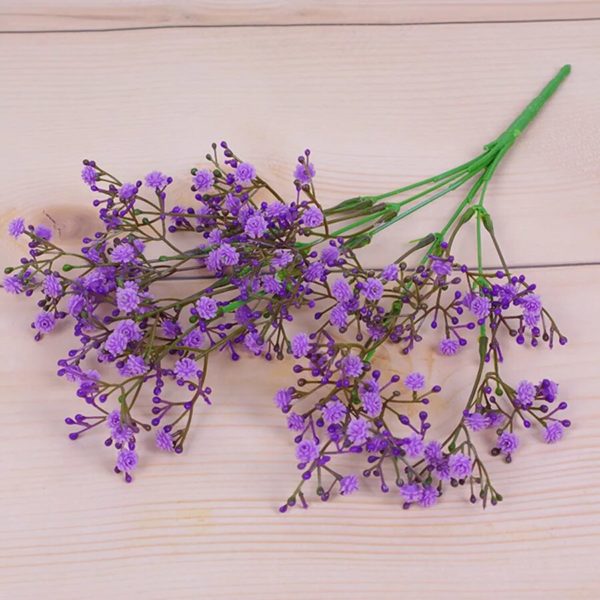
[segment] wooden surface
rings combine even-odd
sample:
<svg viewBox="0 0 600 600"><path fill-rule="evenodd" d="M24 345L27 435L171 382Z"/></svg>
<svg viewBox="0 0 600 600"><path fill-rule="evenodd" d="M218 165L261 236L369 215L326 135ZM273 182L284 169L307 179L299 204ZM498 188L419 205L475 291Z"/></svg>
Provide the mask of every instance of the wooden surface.
<svg viewBox="0 0 600 600"><path fill-rule="evenodd" d="M112 457L97 436L70 443L61 420L78 406L71 386L54 375L56 357L68 347L68 335L34 344L29 326L35 306L0 295L0 396L3 431L0 441L0 599L138 598L299 600L388 598L451 599L600 598L600 511L597 496L600 480L598 372L600 325L593 311L600 297L600 102L600 2L372 2L367 9L354 2L172 2L0 2L0 30L98 29L169 25L303 23L303 27L236 27L0 34L1 229L19 213L34 222L51 218L58 223L62 243L73 244L94 225L90 198L79 180L79 160L89 156L129 180L157 167L180 179L200 160L211 141L224 138L284 190L296 156L307 144L314 152L320 196L327 204L352 194L383 190L457 164L494 137L564 62L574 65L571 77L507 157L489 191L489 204L509 261L526 266L567 333L571 344L554 352L512 349L506 368L516 378L556 378L575 424L560 446L526 443L511 466L490 460L492 475L507 500L489 511L471 507L461 493L449 493L436 509L402 511L396 496L383 497L368 487L354 496L281 516L275 510L297 480L291 440L270 400L273 391L289 380L289 364L274 366L266 378L257 359L242 362L234 379L225 362L214 379L216 404L199 415L186 455L176 458L147 451L134 485L125 486L110 472ZM380 365L403 374L418 366L444 387L444 398L433 411L448 426L459 413L475 359L466 353L457 363L442 361L426 346L407 363L390 347ZM383 237L369 255L373 264L394 253L395 238L431 231L452 209L451 199ZM1 264L13 262L24 251L21 243L0 238ZM439 22L434 26L307 26L316 23L391 23Z"/></svg>

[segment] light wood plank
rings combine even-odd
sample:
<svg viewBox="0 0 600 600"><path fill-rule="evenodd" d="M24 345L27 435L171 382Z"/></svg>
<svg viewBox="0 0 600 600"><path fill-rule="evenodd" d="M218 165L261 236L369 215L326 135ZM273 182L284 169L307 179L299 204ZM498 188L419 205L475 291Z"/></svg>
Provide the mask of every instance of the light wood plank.
<svg viewBox="0 0 600 600"><path fill-rule="evenodd" d="M469 600L501 595L507 598L556 600L597 597L600 586L597 559L600 548L600 514L594 492L600 484L600 448L597 434L600 406L597 400L599 320L578 314L576 299L583 289L592 304L600 295L598 267L538 270L534 275L548 303L569 334L572 344L551 352L512 347L505 367L512 378L551 376L560 382L562 397L569 401L574 426L560 445L551 447L530 439L509 466L490 458L492 477L507 499L502 505L485 511L471 506L461 492L447 494L436 509L402 511L396 493L386 497L367 487L355 495L281 516L275 509L297 481L291 439L270 399L272 392L289 380L290 362L269 367L250 357L236 366L234 378L229 363L221 362L213 376L216 404L199 415L187 454L180 457L159 455L143 443L143 460L135 483L127 487L110 472L112 453L96 435L75 443L68 441L61 418L79 408L69 384L53 377L55 355L69 346L65 334L34 345L27 324L34 309L4 295L0 296L0 328L9 334L11 343L0 346L4 432L0 439L1 505L0 596L15 599L43 598L62 600L127 596L161 600L170 595L182 600L243 598L260 600L397 598L399 593L427 600L458 597ZM400 358L395 348L387 349L382 365L404 373L417 366L445 388L436 410L447 428L459 414L475 365L472 352L450 360L434 359L429 344L409 361Z"/></svg>
<svg viewBox="0 0 600 600"><path fill-rule="evenodd" d="M190 26L322 24L364 24L451 23L459 22L563 20L600 18L600 2L596 0L562 0L550 2L546 0L462 0L372 0L368 1L346 0L174 0L93 0L83 3L79 0L5 0L0 7L0 29L6 31L99 29L125 27Z"/></svg>
<svg viewBox="0 0 600 600"><path fill-rule="evenodd" d="M434 174L470 158L503 129L567 60L573 63L573 73L506 158L489 190L488 203L510 261L533 264L599 260L600 224L597 215L597 191L600 185L600 106L596 100L600 86L597 58L600 52L600 22L396 28L287 29L150 31L76 34L5 36L0 38L0 76L5 92L0 96L3 184L12 197L1 205L0 228L19 212L32 220L45 219L44 211L59 223L64 241L76 241L93 226L90 196L79 179L80 159L91 157L126 180L138 178L157 166L178 179L174 198L189 194L187 169L201 163L211 141L226 138L241 156L255 164L281 191L290 190L294 158L307 145L313 149L319 195L325 205L361 193L383 191ZM386 231L370 250L369 259L379 263L397 256L397 241L440 229L458 201L458 196L427 208L415 223ZM17 246L5 238L0 241L0 251L15 256Z"/></svg>

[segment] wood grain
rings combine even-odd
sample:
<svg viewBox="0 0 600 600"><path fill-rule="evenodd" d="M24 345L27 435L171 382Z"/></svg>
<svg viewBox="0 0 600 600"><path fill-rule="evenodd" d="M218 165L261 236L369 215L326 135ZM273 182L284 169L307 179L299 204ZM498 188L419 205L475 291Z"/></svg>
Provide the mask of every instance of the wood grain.
<svg viewBox="0 0 600 600"><path fill-rule="evenodd" d="M136 483L127 487L111 471L113 455L96 435L75 443L68 441L62 419L80 408L70 385L54 376L56 357L71 347L66 331L35 345L28 326L36 307L0 294L0 401L3 429L0 445L0 598L66 600L85 598L319 600L414 597L425 600L490 598L562 600L599 598L600 510L594 493L600 485L598 374L600 324L590 309L600 301L599 266L526 269L570 338L570 345L552 352L512 348L505 367L511 379L553 377L569 403L574 426L559 447L527 441L510 467L490 458L492 475L507 501L492 510L474 509L460 492L448 494L436 509L402 511L395 493L385 497L367 485L356 495L281 516L275 510L296 482L292 441L269 397L289 380L290 363L273 365L267 375L260 360L242 360L233 377L229 363L219 363L211 379L217 401L198 418L186 456L159 456L146 441ZM19 213L32 222L54 220L61 243L74 244L94 226L89 194L78 179L79 160L87 155L132 181L157 167L182 180L201 159L211 141L224 138L281 189L288 189L295 156L308 144L314 151L320 196L328 204L353 194L384 190L467 160L508 123L565 61L573 64L573 74L511 152L490 189L488 203L509 260L517 264L599 262L600 38L600 22L567 22L390 27L201 29L0 36L1 229ZM72 24L170 19L184 3L157 4L3 3L2 30L10 27L18 10L41 27ZM404 374L417 366L445 389L433 409L447 430L460 413L475 360L467 351L454 361L441 360L427 344L407 360L388 347L379 366ZM459 196L423 213L379 240L367 258L378 265L397 252L398 240L436 230ZM458 8L466 15L539 8L546 15L597 9L598 2L465 3ZM370 17L404 19L405 11L435 9L430 20L446 20L456 2L393 3L373 2ZM316 3L254 2L255 18L278 22ZM227 19L229 7L241 23L247 4L228 2L217 16L214 3L186 4L193 18ZM9 264L24 252L20 243L0 237L0 264ZM344 16L354 20L360 5L344 3ZM467 235L460 250L468 261L472 239ZM184 181L176 186L173 201L187 193ZM334 3L319 3L321 21Z"/></svg>
<svg viewBox="0 0 600 600"><path fill-rule="evenodd" d="M172 0L90 0L84 3L79 0L4 0L0 6L0 31L104 29L143 27L261 25L368 24L393 24L562 20L600 18L600 0L561 0L550 2L546 0L482 0L371 0L367 1L347 0Z"/></svg>

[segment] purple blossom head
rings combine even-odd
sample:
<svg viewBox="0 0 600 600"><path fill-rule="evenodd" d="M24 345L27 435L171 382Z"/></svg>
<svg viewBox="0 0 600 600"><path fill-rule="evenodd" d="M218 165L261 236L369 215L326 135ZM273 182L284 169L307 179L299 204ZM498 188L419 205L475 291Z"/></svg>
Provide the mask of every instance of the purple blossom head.
<svg viewBox="0 0 600 600"><path fill-rule="evenodd" d="M118 323L115 331L124 336L127 341L139 341L142 337L142 333L137 323L131 319L124 319Z"/></svg>
<svg viewBox="0 0 600 600"><path fill-rule="evenodd" d="M194 185L197 191L201 192L205 192L211 189L214 183L214 176L212 172L208 170L204 169L197 171L193 179Z"/></svg>
<svg viewBox="0 0 600 600"><path fill-rule="evenodd" d="M203 345L204 339L203 332L199 328L195 328L186 335L183 339L183 345L190 348L199 348Z"/></svg>
<svg viewBox="0 0 600 600"><path fill-rule="evenodd" d="M174 450L174 442L171 433L164 428L161 428L157 430L155 437L155 444L158 449L163 451L170 452Z"/></svg>
<svg viewBox="0 0 600 600"><path fill-rule="evenodd" d="M198 370L198 366L194 360L188 357L181 359L177 361L174 367L174 372L178 380L184 381L193 379L196 375Z"/></svg>
<svg viewBox="0 0 600 600"><path fill-rule="evenodd" d="M308 184L314 178L316 173L315 168L313 164L309 162L305 162L303 163L298 163L295 168L294 175L294 179L300 182L301 185Z"/></svg>
<svg viewBox="0 0 600 600"><path fill-rule="evenodd" d="M24 233L25 229L25 222L23 218L19 217L14 219L9 223L8 228L8 232L11 237L17 238Z"/></svg>
<svg viewBox="0 0 600 600"><path fill-rule="evenodd" d="M517 385L514 403L519 408L527 409L531 407L535 398L536 394L536 388L534 384L528 381L524 380Z"/></svg>
<svg viewBox="0 0 600 600"><path fill-rule="evenodd" d="M81 173L81 177L85 184L91 187L96 183L98 175L96 170L90 165L85 165L82 169Z"/></svg>
<svg viewBox="0 0 600 600"><path fill-rule="evenodd" d="M341 305L336 305L331 311L329 320L331 324L339 329L345 328L348 323L348 313L346 309Z"/></svg>
<svg viewBox="0 0 600 600"><path fill-rule="evenodd" d="M444 458L441 444L437 441L431 441L425 446L424 450L424 454L427 464L431 466L437 466Z"/></svg>
<svg viewBox="0 0 600 600"><path fill-rule="evenodd" d="M121 200L129 200L134 197L137 193L138 189L136 185L131 183L124 183L118 191L118 195Z"/></svg>
<svg viewBox="0 0 600 600"><path fill-rule="evenodd" d="M61 296L63 291L61 282L60 278L53 274L49 274L44 278L43 287L43 291L48 297L56 299Z"/></svg>
<svg viewBox="0 0 600 600"><path fill-rule="evenodd" d="M21 280L18 276L14 275L6 275L3 280L3 287L6 292L12 294L20 294L23 290L23 284Z"/></svg>
<svg viewBox="0 0 600 600"><path fill-rule="evenodd" d="M111 254L111 260L116 263L123 264L128 264L134 262L137 253L134 246L126 242L123 242L117 245L116 245Z"/></svg>
<svg viewBox="0 0 600 600"><path fill-rule="evenodd" d="M318 458L319 454L319 450L317 444L312 440L306 439L299 442L296 447L296 456L299 462L303 464L308 464L312 462Z"/></svg>
<svg viewBox="0 0 600 600"><path fill-rule="evenodd" d="M121 288L117 288L116 295L117 308L127 314L131 313L138 309L141 300L139 294L139 288L136 282L132 281L126 281Z"/></svg>
<svg viewBox="0 0 600 600"><path fill-rule="evenodd" d="M293 255L291 251L286 249L278 249L274 251L274 256L271 263L274 269L279 270L284 268L288 265L293 261Z"/></svg>
<svg viewBox="0 0 600 600"><path fill-rule="evenodd" d="M405 440L403 447L406 453L409 458L416 458L422 455L425 446L422 437L419 435L415 434Z"/></svg>
<svg viewBox="0 0 600 600"><path fill-rule="evenodd" d="M42 224L39 224L35 229L35 235L42 239L49 241L52 237L52 230L48 227Z"/></svg>
<svg viewBox="0 0 600 600"><path fill-rule="evenodd" d="M132 450L126 448L122 448L117 455L117 459L116 466L119 471L129 474L131 472L137 467L138 462L138 458L136 452Z"/></svg>
<svg viewBox="0 0 600 600"><path fill-rule="evenodd" d="M332 284L331 288L331 292L334 298L340 302L346 302L350 301L353 297L353 293L352 289L346 280L341 278L335 280Z"/></svg>
<svg viewBox="0 0 600 600"><path fill-rule="evenodd" d="M434 257L431 262L431 269L434 273L440 277L444 277L450 275L452 272L452 261L449 259L443 259L439 257Z"/></svg>
<svg viewBox="0 0 600 600"><path fill-rule="evenodd" d="M149 368L142 357L133 354L128 356L123 366L118 370L122 376L131 377L143 375L147 372Z"/></svg>
<svg viewBox="0 0 600 600"><path fill-rule="evenodd" d="M425 379L424 375L418 372L412 372L405 377L404 383L405 387L414 392L417 392L425 387Z"/></svg>
<svg viewBox="0 0 600 600"><path fill-rule="evenodd" d="M299 333L295 335L291 342L291 347L294 358L298 358L305 357L308 353L310 345L309 336L305 333Z"/></svg>
<svg viewBox="0 0 600 600"><path fill-rule="evenodd" d="M381 397L379 393L379 387L376 380L372 379L360 383L358 394L365 412L369 417L374 418L380 415L383 408L383 405Z"/></svg>
<svg viewBox="0 0 600 600"><path fill-rule="evenodd" d="M423 486L421 496L419 500L419 505L425 508L431 507L436 504L439 494L438 490L433 486L427 485Z"/></svg>
<svg viewBox="0 0 600 600"><path fill-rule="evenodd" d="M379 279L373 278L368 278L364 283L361 290L366 299L370 301L376 301L380 299L383 295L384 287L382 283Z"/></svg>
<svg viewBox="0 0 600 600"><path fill-rule="evenodd" d="M251 185L252 181L256 175L256 171L253 165L243 162L238 164L234 175L236 183L246 186Z"/></svg>
<svg viewBox="0 0 600 600"><path fill-rule="evenodd" d="M445 338L440 341L439 346L439 350L442 355L447 356L452 356L458 352L460 345L458 341L454 339L450 338Z"/></svg>
<svg viewBox="0 0 600 600"><path fill-rule="evenodd" d="M220 245L218 249L219 255L219 260L220 266L234 266L238 264L240 257L238 251L232 246L225 242Z"/></svg>
<svg viewBox="0 0 600 600"><path fill-rule="evenodd" d="M335 264L339 257L339 251L337 247L331 245L327 245L321 252L321 261L329 266L331 266Z"/></svg>
<svg viewBox="0 0 600 600"><path fill-rule="evenodd" d="M336 424L341 423L344 419L347 413L347 409L343 403L337 400L329 400L322 409L322 415L327 424Z"/></svg>
<svg viewBox="0 0 600 600"><path fill-rule="evenodd" d="M248 218L245 224L244 229L245 232L250 238L257 239L263 236L263 235L267 229L267 223L264 218L261 214L254 214Z"/></svg>
<svg viewBox="0 0 600 600"><path fill-rule="evenodd" d="M367 440L369 433L369 424L363 417L359 417L351 420L348 425L346 430L347 436L351 443L356 446L362 445Z"/></svg>
<svg viewBox="0 0 600 600"><path fill-rule="evenodd" d="M359 377L363 372L364 368L364 364L362 360L358 355L353 354L349 354L342 359L341 364L342 370L345 375L351 377Z"/></svg>
<svg viewBox="0 0 600 600"><path fill-rule="evenodd" d="M386 281L393 281L397 280L399 273L399 266L393 263L383 268L381 275L382 279Z"/></svg>
<svg viewBox="0 0 600 600"><path fill-rule="evenodd" d="M497 447L503 455L509 456L515 452L519 445L519 441L517 436L513 433L505 431L498 438L497 443Z"/></svg>
<svg viewBox="0 0 600 600"><path fill-rule="evenodd" d="M359 489L358 477L355 475L349 475L340 479L339 486L340 484L340 493L343 495L349 495L351 494Z"/></svg>
<svg viewBox="0 0 600 600"><path fill-rule="evenodd" d="M489 315L491 307L491 302L487 297L478 295L474 295L470 298L468 307L471 312L479 319L485 319Z"/></svg>
<svg viewBox="0 0 600 600"><path fill-rule="evenodd" d="M520 299L520 304L523 308L524 312L528 313L537 314L539 315L541 313L543 305L540 296L535 294L529 294Z"/></svg>
<svg viewBox="0 0 600 600"><path fill-rule="evenodd" d="M405 503L411 504L420 501L422 494L422 488L419 484L415 483L407 483L402 485L399 489L401 495Z"/></svg>
<svg viewBox="0 0 600 600"><path fill-rule="evenodd" d="M127 347L129 341L125 335L121 331L115 330L108 336L105 342L104 347L107 352L114 357L121 355Z"/></svg>
<svg viewBox="0 0 600 600"><path fill-rule="evenodd" d="M547 425L544 431L544 441L549 444L555 443L559 441L563 438L564 428L562 424L558 421L553 421Z"/></svg>
<svg viewBox="0 0 600 600"><path fill-rule="evenodd" d="M264 341L260 335L258 331L248 331L244 337L244 344L248 350L257 356L261 354L265 346Z"/></svg>
<svg viewBox="0 0 600 600"><path fill-rule="evenodd" d="M118 444L123 444L129 441L133 437L134 431L130 426L121 422L120 410L113 410L107 417L106 423L110 431L111 438Z"/></svg>
<svg viewBox="0 0 600 600"><path fill-rule="evenodd" d="M324 218L323 214L319 208L314 206L310 206L302 215L304 225L309 228L315 228L320 226L323 224Z"/></svg>
<svg viewBox="0 0 600 600"><path fill-rule="evenodd" d="M216 316L218 311L218 307L216 301L212 298L208 296L203 296L196 302L195 307L197 312L200 318L207 320L212 319Z"/></svg>
<svg viewBox="0 0 600 600"><path fill-rule="evenodd" d="M292 388L282 388L277 391L274 398L275 405L282 411L287 411L291 405L292 397Z"/></svg>
<svg viewBox="0 0 600 600"><path fill-rule="evenodd" d="M479 412L475 412L467 415L464 419L466 425L470 430L475 432L483 430L489 427L490 421L489 416L483 414Z"/></svg>
<svg viewBox="0 0 600 600"><path fill-rule="evenodd" d="M168 177L159 171L153 171L145 176L145 183L147 187L156 189L165 187L168 182Z"/></svg>
<svg viewBox="0 0 600 600"><path fill-rule="evenodd" d="M54 328L56 323L55 316L51 313L43 311L36 318L34 322L34 326L40 333L45 334L50 333Z"/></svg>
<svg viewBox="0 0 600 600"><path fill-rule="evenodd" d="M287 424L288 428L292 431L302 431L305 426L305 421L303 416L297 413L289 413L287 420Z"/></svg>
<svg viewBox="0 0 600 600"><path fill-rule="evenodd" d="M458 453L450 456L448 461L450 476L455 479L459 480L463 480L469 477L472 471L472 461L470 457L462 453Z"/></svg>

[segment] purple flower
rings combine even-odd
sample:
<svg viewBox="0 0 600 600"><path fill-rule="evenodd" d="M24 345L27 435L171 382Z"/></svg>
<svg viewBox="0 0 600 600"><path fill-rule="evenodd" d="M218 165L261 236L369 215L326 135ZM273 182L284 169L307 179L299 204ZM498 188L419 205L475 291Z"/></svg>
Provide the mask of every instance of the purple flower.
<svg viewBox="0 0 600 600"><path fill-rule="evenodd" d="M129 473L134 470L137 466L138 462L138 458L135 451L124 448L122 448L118 454L117 459L116 466L118 470L122 472Z"/></svg>
<svg viewBox="0 0 600 600"><path fill-rule="evenodd" d="M108 336L105 342L104 347L107 352L114 357L118 356L123 353L126 348L128 343L128 339L124 334L117 330L115 330Z"/></svg>
<svg viewBox="0 0 600 600"><path fill-rule="evenodd" d="M49 241L52 237L52 230L48 227L44 225L40 224L35 229L35 235L42 239Z"/></svg>
<svg viewBox="0 0 600 600"><path fill-rule="evenodd" d="M240 257L238 251L234 247L229 244L224 242L219 246L218 251L218 258L220 266L233 266L238 265Z"/></svg>
<svg viewBox="0 0 600 600"><path fill-rule="evenodd" d="M397 264L393 263L384 268L381 273L382 279L386 281L393 281L397 280L399 273L399 269Z"/></svg>
<svg viewBox="0 0 600 600"><path fill-rule="evenodd" d="M290 413L287 419L287 425L289 430L296 431L302 431L304 428L304 417L296 413Z"/></svg>
<svg viewBox="0 0 600 600"><path fill-rule="evenodd" d="M61 282L59 278L53 274L49 274L44 278L43 287L43 291L48 297L53 298L59 298L62 294L62 286Z"/></svg>
<svg viewBox="0 0 600 600"><path fill-rule="evenodd" d="M170 452L174 450L174 442L171 433L164 428L161 428L157 430L155 437L155 444L158 449L165 451Z"/></svg>
<svg viewBox="0 0 600 600"><path fill-rule="evenodd" d="M500 426L504 422L505 418L504 414L498 411L491 411L486 414L489 421L488 428L494 428Z"/></svg>
<svg viewBox="0 0 600 600"><path fill-rule="evenodd" d="M9 235L15 238L17 238L24 233L25 229L25 224L24 219L19 217L14 219L9 223L8 230Z"/></svg>
<svg viewBox="0 0 600 600"><path fill-rule="evenodd" d="M403 499L406 503L412 503L417 502L421 499L422 493L422 488L419 484L415 483L408 483L402 485L399 489L401 495Z"/></svg>
<svg viewBox="0 0 600 600"><path fill-rule="evenodd" d="M363 285L361 290L363 294L368 300L373 301L379 300L383 294L384 288L383 284L379 279L373 278L368 278Z"/></svg>
<svg viewBox="0 0 600 600"><path fill-rule="evenodd" d="M423 440L421 436L415 434L405 440L403 447L406 453L409 458L415 458L419 456L423 453L424 449L424 444Z"/></svg>
<svg viewBox="0 0 600 600"><path fill-rule="evenodd" d="M520 299L520 304L523 308L524 312L529 313L536 314L540 314L542 309L542 305L541 296L534 294L529 294Z"/></svg>
<svg viewBox="0 0 600 600"><path fill-rule="evenodd" d="M432 466L436 466L444 460L441 444L437 441L431 441L425 446L424 453L425 458L428 465Z"/></svg>
<svg viewBox="0 0 600 600"><path fill-rule="evenodd" d="M439 495L438 490L433 486L427 485L422 488L421 498L419 500L419 505L425 508L431 507L436 504Z"/></svg>
<svg viewBox="0 0 600 600"><path fill-rule="evenodd" d="M255 215L250 216L246 222L244 228L245 233L251 238L255 239L259 238L264 234L267 229L267 223L262 215L258 214L253 214Z"/></svg>
<svg viewBox="0 0 600 600"><path fill-rule="evenodd" d="M200 318L207 320L214 318L217 314L218 308L216 301L210 297L206 296L203 296L196 302L195 307Z"/></svg>
<svg viewBox="0 0 600 600"><path fill-rule="evenodd" d="M162 331L165 337L169 339L173 339L177 337L181 334L181 328L177 321L170 320L166 320L162 322Z"/></svg>
<svg viewBox="0 0 600 600"><path fill-rule="evenodd" d="M476 412L466 416L464 419L466 426L471 430L475 432L483 430L489 427L490 420L489 417L478 412Z"/></svg>
<svg viewBox="0 0 600 600"><path fill-rule="evenodd" d="M450 455L449 460L449 468L450 476L456 479L461 480L465 479L471 475L472 469L472 463L471 458L466 455L461 453Z"/></svg>
<svg viewBox="0 0 600 600"><path fill-rule="evenodd" d="M539 392L547 402L553 402L556 398L558 394L558 384L551 380L547 379L543 379L539 385Z"/></svg>
<svg viewBox="0 0 600 600"><path fill-rule="evenodd" d="M324 218L323 214L319 208L314 206L310 206L302 215L304 225L309 228L313 228L321 226L323 224Z"/></svg>
<svg viewBox="0 0 600 600"><path fill-rule="evenodd" d="M347 413L347 409L343 403L337 400L330 400L322 409L322 414L325 421L329 424L336 424L341 423L344 419Z"/></svg>
<svg viewBox="0 0 600 600"><path fill-rule="evenodd" d="M383 407L382 400L379 393L379 387L376 380L372 379L364 382L359 386L358 394L366 413L369 417L374 418L380 415Z"/></svg>
<svg viewBox="0 0 600 600"><path fill-rule="evenodd" d="M407 375L404 381L404 385L409 389L415 392L420 390L424 388L425 384L425 379L424 375L418 372L414 372Z"/></svg>
<svg viewBox="0 0 600 600"><path fill-rule="evenodd" d="M168 178L164 174L159 171L153 171L145 176L145 182L147 187L156 189L164 187L168 182Z"/></svg>
<svg viewBox="0 0 600 600"><path fill-rule="evenodd" d="M136 250L134 246L128 243L124 242L114 246L116 247L112 250L111 257L112 262L122 264L126 264L131 263L135 260L136 254Z"/></svg>
<svg viewBox="0 0 600 600"><path fill-rule="evenodd" d="M362 373L364 369L364 364L360 357L353 354L349 354L341 360L341 364L342 370L344 374L350 377L359 377Z"/></svg>
<svg viewBox="0 0 600 600"><path fill-rule="evenodd" d="M434 273L440 277L449 276L452 272L452 261L449 259L444 259L437 257L432 259L431 264L431 269Z"/></svg>
<svg viewBox="0 0 600 600"><path fill-rule="evenodd" d="M81 173L81 177L85 184L91 187L96 183L98 176L97 172L91 165L87 165L83 167Z"/></svg>
<svg viewBox="0 0 600 600"><path fill-rule="evenodd" d="M84 296L78 294L74 294L69 298L67 307L68 311L71 316L76 317L81 313L85 306L85 300Z"/></svg>
<svg viewBox="0 0 600 600"><path fill-rule="evenodd" d="M14 275L6 275L3 280L3 287L7 293L14 294L20 294L23 290L23 284L21 280L18 276Z"/></svg>
<svg viewBox="0 0 600 600"><path fill-rule="evenodd" d="M331 245L327 245L321 252L321 261L330 266L335 264L339 257L339 251L337 247Z"/></svg>
<svg viewBox="0 0 600 600"><path fill-rule="evenodd" d="M561 440L564 433L564 429L562 424L558 421L554 421L549 423L544 431L544 441L549 444L555 443Z"/></svg>
<svg viewBox="0 0 600 600"><path fill-rule="evenodd" d="M277 391L274 398L275 405L282 411L289 409L292 399L292 389L288 388L282 388Z"/></svg>
<svg viewBox="0 0 600 600"><path fill-rule="evenodd" d="M449 338L445 338L440 341L439 346L439 350L442 355L447 356L451 356L455 355L458 351L460 347L459 342L453 339Z"/></svg>
<svg viewBox="0 0 600 600"><path fill-rule="evenodd" d="M340 479L339 486L340 484L340 493L343 495L349 495L358 490L359 486L358 479L356 475L349 475Z"/></svg>
<svg viewBox="0 0 600 600"><path fill-rule="evenodd" d="M527 409L531 407L535 398L536 394L536 388L534 384L528 381L524 380L518 384L514 401L515 406L519 408Z"/></svg>
<svg viewBox="0 0 600 600"><path fill-rule="evenodd" d="M139 307L140 303L139 288L136 282L132 281L126 281L121 288L117 288L116 297L117 307L122 311L128 314L134 311Z"/></svg>
<svg viewBox="0 0 600 600"><path fill-rule="evenodd" d="M353 294L352 289L345 279L338 279L333 282L331 289L331 292L334 298L340 302L348 302L353 298Z"/></svg>
<svg viewBox="0 0 600 600"><path fill-rule="evenodd" d="M248 163L241 162L237 167L234 175L236 183L243 185L250 185L256 174L254 166Z"/></svg>
<svg viewBox="0 0 600 600"><path fill-rule="evenodd" d="M362 445L367 439L369 432L369 424L364 418L360 417L351 420L348 425L346 433L349 440L355 445Z"/></svg>
<svg viewBox="0 0 600 600"><path fill-rule="evenodd" d="M295 168L294 175L294 179L298 181L303 185L309 183L315 176L316 172L313 163L298 163Z"/></svg>
<svg viewBox="0 0 600 600"><path fill-rule="evenodd" d="M484 296L474 295L470 299L468 308L478 319L482 319L486 318L489 314L491 308L491 304L489 299Z"/></svg>
<svg viewBox="0 0 600 600"><path fill-rule="evenodd" d="M45 334L50 333L54 329L55 325L55 318L53 314L45 311L39 314L36 318L34 322L34 326L40 333Z"/></svg>
<svg viewBox="0 0 600 600"><path fill-rule="evenodd" d="M513 433L508 432L504 431L498 438L497 443L497 447L504 455L509 456L517 449L519 445L519 441L517 436Z"/></svg>
<svg viewBox="0 0 600 600"><path fill-rule="evenodd" d="M208 170L204 169L205 170L198 170L195 175L193 179L194 185L197 191L201 192L205 192L211 189L214 183L214 176L212 172Z"/></svg>
<svg viewBox="0 0 600 600"><path fill-rule="evenodd" d="M541 313L529 312L523 312L523 321L527 327L532 328L537 326L541 318Z"/></svg>
<svg viewBox="0 0 600 600"><path fill-rule="evenodd" d="M299 462L303 464L307 464L312 462L317 459L319 455L319 451L317 446L313 440L303 440L296 446L296 456Z"/></svg>
<svg viewBox="0 0 600 600"><path fill-rule="evenodd" d="M131 183L124 183L119 190L118 195L121 200L128 200L134 197L137 193L138 189L136 185Z"/></svg>
<svg viewBox="0 0 600 600"><path fill-rule="evenodd" d="M184 381L187 380L191 380L197 374L198 368L196 363L193 359L185 357L181 359L176 362L174 368L174 372L178 380Z"/></svg>
<svg viewBox="0 0 600 600"><path fill-rule="evenodd" d="M341 305L336 305L332 310L330 314L330 323L339 329L345 328L348 323L348 313L345 308Z"/></svg>
<svg viewBox="0 0 600 600"><path fill-rule="evenodd" d="M271 262L271 265L277 270L285 268L289 264L293 261L293 253L289 250L283 249L277 249L274 253L274 257Z"/></svg>
<svg viewBox="0 0 600 600"><path fill-rule="evenodd" d="M126 319L119 322L115 331L124 336L127 341L138 341L142 338L142 334L138 325L131 319Z"/></svg>
<svg viewBox="0 0 600 600"><path fill-rule="evenodd" d="M142 357L135 355L129 355L126 360L125 364L118 370L122 376L131 377L143 375L147 372L149 368Z"/></svg>
<svg viewBox="0 0 600 600"><path fill-rule="evenodd" d="M196 328L191 331L184 337L182 341L184 346L192 348L200 348L204 341L204 336L202 332L199 328Z"/></svg>
<svg viewBox="0 0 600 600"><path fill-rule="evenodd" d="M116 444L123 444L129 441L133 437L134 431L130 426L121 422L120 410L114 410L108 415L106 423L110 431L111 437Z"/></svg>
<svg viewBox="0 0 600 600"><path fill-rule="evenodd" d="M264 346L264 341L258 332L254 331L249 331L244 337L244 344L249 351L256 355L260 355L263 350Z"/></svg>
<svg viewBox="0 0 600 600"><path fill-rule="evenodd" d="M292 352L295 358L305 357L308 353L310 345L309 336L305 333L300 333L295 335L291 342L291 346Z"/></svg>

